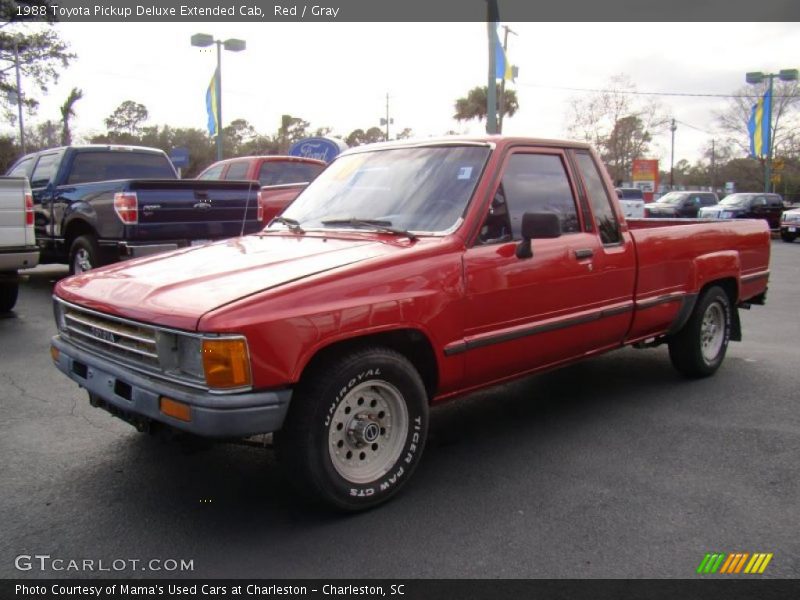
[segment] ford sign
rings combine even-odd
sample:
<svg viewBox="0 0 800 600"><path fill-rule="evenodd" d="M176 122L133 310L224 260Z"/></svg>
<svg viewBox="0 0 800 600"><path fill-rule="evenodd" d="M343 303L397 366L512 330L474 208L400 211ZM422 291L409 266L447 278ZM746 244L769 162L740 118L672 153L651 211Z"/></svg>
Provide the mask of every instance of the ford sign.
<svg viewBox="0 0 800 600"><path fill-rule="evenodd" d="M315 159L330 162L342 151L348 148L347 144L340 140L328 137L314 137L301 140L293 144L289 150L289 155L294 156Z"/></svg>

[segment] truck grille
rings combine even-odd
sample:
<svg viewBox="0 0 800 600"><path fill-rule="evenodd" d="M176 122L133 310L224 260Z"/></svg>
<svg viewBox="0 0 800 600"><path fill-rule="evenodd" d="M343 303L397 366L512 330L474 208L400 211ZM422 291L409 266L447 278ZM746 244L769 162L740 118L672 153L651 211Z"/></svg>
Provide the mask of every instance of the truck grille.
<svg viewBox="0 0 800 600"><path fill-rule="evenodd" d="M104 354L114 356L144 367L158 370L160 366L157 349L156 330L151 327L82 310L70 305L63 305L65 333L77 343Z"/></svg>

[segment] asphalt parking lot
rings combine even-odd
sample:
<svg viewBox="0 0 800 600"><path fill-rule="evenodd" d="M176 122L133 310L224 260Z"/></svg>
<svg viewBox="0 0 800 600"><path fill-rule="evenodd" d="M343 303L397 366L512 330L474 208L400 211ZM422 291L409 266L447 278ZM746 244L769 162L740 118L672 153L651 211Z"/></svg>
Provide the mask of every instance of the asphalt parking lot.
<svg viewBox="0 0 800 600"><path fill-rule="evenodd" d="M498 578L692 578L706 552L762 552L775 554L763 577L800 577L800 405L800 363L797 345L800 329L800 243L773 242L769 303L742 313L744 342L731 344L726 361L714 378L686 381L671 368L665 347L644 351L627 349L560 370L473 395L433 411L431 437L419 469L403 493L387 505L361 515L341 516L313 511L295 501L267 449L227 445L191 450L137 433L132 427L89 405L86 394L51 365L48 348L54 329L50 300L53 282L67 272L61 267L40 267L29 272L15 312L0 321L0 577L84 577L91 576L305 578ZM139 565L108 573L16 569L18 555L46 554L59 559L192 561L193 571L142 571Z"/></svg>

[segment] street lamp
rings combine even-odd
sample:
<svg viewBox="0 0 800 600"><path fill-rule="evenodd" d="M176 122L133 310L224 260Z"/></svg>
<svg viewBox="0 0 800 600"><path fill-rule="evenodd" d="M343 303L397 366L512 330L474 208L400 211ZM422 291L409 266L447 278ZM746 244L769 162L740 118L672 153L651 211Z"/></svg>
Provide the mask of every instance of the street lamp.
<svg viewBox="0 0 800 600"><path fill-rule="evenodd" d="M215 81L216 107L216 117L217 125L216 140L217 160L222 160L223 156L222 109L222 99L221 90L222 86L221 61L221 50L223 46L227 51L238 52L242 51L246 49L246 41L232 38L224 41L214 39L210 34L198 33L191 36L191 45L198 47L207 47L213 44L217 44L217 67Z"/></svg>
<svg viewBox="0 0 800 600"><path fill-rule="evenodd" d="M798 81L798 69L783 69L777 73L750 72L746 74L746 82L749 84L760 84L767 78L769 82L769 89L770 105L767 117L769 119L768 128L770 135L767 150L767 157L765 163L765 193L771 192L771 170L773 142L771 132L772 134L772 103L773 81L776 77L783 81Z"/></svg>

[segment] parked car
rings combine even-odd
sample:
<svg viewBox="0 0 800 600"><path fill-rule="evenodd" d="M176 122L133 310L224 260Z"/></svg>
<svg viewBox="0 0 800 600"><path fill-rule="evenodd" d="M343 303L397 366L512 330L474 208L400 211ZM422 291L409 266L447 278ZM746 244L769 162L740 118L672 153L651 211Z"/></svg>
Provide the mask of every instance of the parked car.
<svg viewBox="0 0 800 600"><path fill-rule="evenodd" d="M9 175L29 177L32 186L37 242L41 248L41 263L67 263L73 274L126 258L146 255L256 231L261 228L257 220L257 185L249 182L180 180L167 155L162 150L131 146L88 145L56 148L26 155L11 167Z"/></svg>
<svg viewBox="0 0 800 600"><path fill-rule="evenodd" d="M784 209L781 195L769 193L735 193L727 196L716 206L705 207L700 209L698 216L702 218L730 219L739 218L752 218L763 219L767 221L771 229L777 229L780 225L780 218Z"/></svg>
<svg viewBox="0 0 800 600"><path fill-rule="evenodd" d="M800 231L800 207L783 212L781 217L780 228L781 238L786 242L791 243L797 238Z"/></svg>
<svg viewBox="0 0 800 600"><path fill-rule="evenodd" d="M18 295L18 270L35 267L39 260L39 250L35 243L33 204L30 186L26 177L0 177L0 313L10 311L15 306Z"/></svg>
<svg viewBox="0 0 800 600"><path fill-rule="evenodd" d="M643 218L646 214L646 204L642 190L635 188L616 188L616 193L626 218Z"/></svg>
<svg viewBox="0 0 800 600"><path fill-rule="evenodd" d="M716 193L700 191L673 191L662 196L645 208L645 216L655 218L696 218L700 209L704 207L715 206L719 203Z"/></svg>
<svg viewBox="0 0 800 600"><path fill-rule="evenodd" d="M291 156L268 155L266 156L252 156L229 159L212 164L199 175L197 179L210 180L258 180L261 186L258 197L259 221L265 225L283 210L308 184L316 178L326 165L324 161L307 158Z"/></svg>
<svg viewBox="0 0 800 600"><path fill-rule="evenodd" d="M430 406L473 391L628 345L644 348L667 343L672 364L687 377L710 377L722 364L729 340L742 339L738 306L764 303L769 273L770 236L766 223L750 219L732 222L626 220L598 154L584 143L491 136L367 145L344 152L264 231L254 235L112 266L59 281L54 293L57 333L50 348L56 367L88 391L90 401L146 431L166 427L211 438L233 438L272 432L279 462L302 492L344 510L364 510L387 500L409 481L425 446Z"/></svg>

